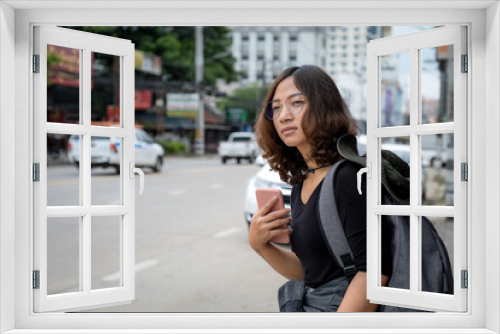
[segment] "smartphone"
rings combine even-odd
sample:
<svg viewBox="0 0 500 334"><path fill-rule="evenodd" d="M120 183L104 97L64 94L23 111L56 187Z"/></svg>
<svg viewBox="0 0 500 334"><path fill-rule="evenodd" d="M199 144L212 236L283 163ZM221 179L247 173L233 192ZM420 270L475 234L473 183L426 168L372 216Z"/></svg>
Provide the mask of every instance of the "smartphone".
<svg viewBox="0 0 500 334"><path fill-rule="evenodd" d="M279 189L256 189L256 194L257 204L259 209L266 205L272 198L276 196L278 200L271 209L270 213L271 212L277 211L285 208L284 203L283 195ZM274 243L286 244L290 244L290 238L289 234L284 234L273 238L273 239L269 240ZM282 228L284 227L279 227Z"/></svg>

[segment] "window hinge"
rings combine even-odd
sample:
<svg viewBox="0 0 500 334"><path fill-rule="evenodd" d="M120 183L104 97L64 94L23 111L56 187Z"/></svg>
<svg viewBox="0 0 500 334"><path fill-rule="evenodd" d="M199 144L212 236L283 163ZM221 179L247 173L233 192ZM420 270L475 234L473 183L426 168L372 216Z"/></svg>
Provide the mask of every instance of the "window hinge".
<svg viewBox="0 0 500 334"><path fill-rule="evenodd" d="M33 73L40 73L40 55L36 54L34 55L33 56Z"/></svg>
<svg viewBox="0 0 500 334"><path fill-rule="evenodd" d="M40 181L40 164L38 163L34 163L33 166L33 181L38 182Z"/></svg>
<svg viewBox="0 0 500 334"><path fill-rule="evenodd" d="M33 273L33 289L40 289L40 271L38 270L34 270Z"/></svg>
<svg viewBox="0 0 500 334"><path fill-rule="evenodd" d="M466 163L461 163L461 181L468 181L468 164Z"/></svg>
<svg viewBox="0 0 500 334"><path fill-rule="evenodd" d="M461 55L461 73L468 73L468 56L466 55Z"/></svg>
<svg viewBox="0 0 500 334"><path fill-rule="evenodd" d="M461 273L461 288L463 289L467 289L468 287L468 271L466 270L462 270Z"/></svg>

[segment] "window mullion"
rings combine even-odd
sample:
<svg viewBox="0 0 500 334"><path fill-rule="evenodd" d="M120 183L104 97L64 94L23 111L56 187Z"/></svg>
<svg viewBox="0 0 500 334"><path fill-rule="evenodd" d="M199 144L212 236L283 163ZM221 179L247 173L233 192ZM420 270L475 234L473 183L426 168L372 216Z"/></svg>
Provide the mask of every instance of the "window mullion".
<svg viewBox="0 0 500 334"><path fill-rule="evenodd" d="M420 163L419 150L419 136L415 134L415 129L419 122L421 96L420 91L420 81L419 50L416 48L411 48L410 51L410 167L410 207L411 211L410 218L410 289L411 293L417 293L419 290L419 281L421 269L420 263L421 253L421 236L418 217L414 213L414 209L418 206L419 190L419 167Z"/></svg>
<svg viewBox="0 0 500 334"><path fill-rule="evenodd" d="M82 218L80 240L81 257L80 274L82 276L83 286L82 292L86 293L90 293L91 289L91 218L90 210L91 204L91 131L89 131L82 136L82 148L80 164L82 172L81 178L82 182L82 187L83 199L82 203L86 213ZM81 90L82 98L82 124L88 129L90 129L91 123L91 52L89 48L83 49L83 61Z"/></svg>

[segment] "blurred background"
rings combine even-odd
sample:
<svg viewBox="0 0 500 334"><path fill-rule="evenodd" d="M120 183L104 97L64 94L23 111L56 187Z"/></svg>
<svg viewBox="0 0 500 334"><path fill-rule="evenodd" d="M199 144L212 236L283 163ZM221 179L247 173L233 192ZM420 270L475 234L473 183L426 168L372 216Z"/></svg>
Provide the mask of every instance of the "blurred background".
<svg viewBox="0 0 500 334"><path fill-rule="evenodd" d="M146 168L145 194L136 198L136 299L131 304L98 309L97 312L277 312L277 288L286 281L251 250L247 240L248 223L256 208L254 193L255 187L276 187L289 195L290 187L283 183L258 156L258 148L233 160L220 156L219 147L233 133L251 133L262 102L272 81L287 67L311 64L323 68L335 81L361 130L359 143L366 145L366 47L371 40L426 30L435 27L403 26L311 26L107 27L65 27L72 29L130 40L135 44L135 86L136 164ZM50 45L48 51L47 122L80 123L80 50ZM421 120L422 124L453 121L453 46L442 46L421 51ZM79 219L51 218L48 222L48 294L66 293L79 290ZM47 137L48 179L47 205L78 205L80 189L78 166L80 137L48 133ZM453 134L421 136L422 191L420 203L427 205L453 205ZM120 125L120 57L92 52L91 113L92 125ZM381 105L383 126L409 125L409 53L401 53L381 58ZM92 289L108 288L120 285L120 220L97 217L92 222ZM120 141L107 137L92 137L92 205L120 204ZM409 137L383 139L382 146L394 151L409 163ZM453 257L453 219L441 218L433 220ZM255 137L239 135L228 139L245 142L239 149L253 148Z"/></svg>

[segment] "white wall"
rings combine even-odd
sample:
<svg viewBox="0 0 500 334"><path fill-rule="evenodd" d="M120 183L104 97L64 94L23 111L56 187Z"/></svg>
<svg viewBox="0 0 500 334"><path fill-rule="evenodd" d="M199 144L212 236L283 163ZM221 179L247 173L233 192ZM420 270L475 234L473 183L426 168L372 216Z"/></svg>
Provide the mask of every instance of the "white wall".
<svg viewBox="0 0 500 334"><path fill-rule="evenodd" d="M485 174L487 178L486 187L486 201L485 206L487 223L486 228L486 248L493 250L486 255L486 277L499 277L500 271L500 248L498 242L500 231L500 171L500 153L499 149L500 145L500 112L500 97L498 93L500 88L500 6L497 2L488 8L486 15L486 66L487 72L492 74L486 76L486 122L485 126L486 132L486 150L479 153L485 156ZM499 303L500 297L500 286L498 282L493 282L486 280L486 302L490 307L486 309L486 328L498 333L500 332L500 307Z"/></svg>
<svg viewBox="0 0 500 334"><path fill-rule="evenodd" d="M15 191L14 174L15 152L13 142L15 136L14 129L14 112L15 108L14 101L15 59L14 55L15 45L15 13L13 9L4 3L0 2L0 117L0 222L15 221L15 210L14 199ZM1 224L0 225L0 333L14 328L14 309L15 299L14 288L15 284L14 277L14 243L11 237L14 232L14 224Z"/></svg>

